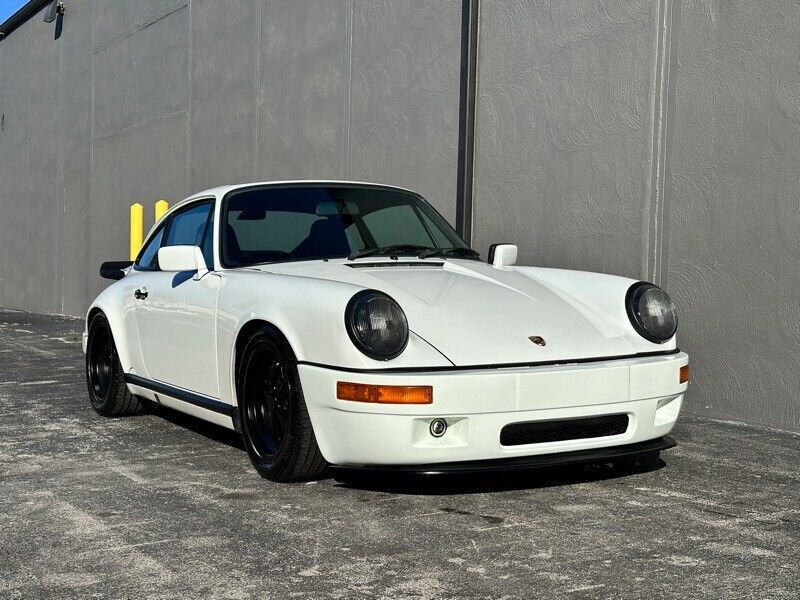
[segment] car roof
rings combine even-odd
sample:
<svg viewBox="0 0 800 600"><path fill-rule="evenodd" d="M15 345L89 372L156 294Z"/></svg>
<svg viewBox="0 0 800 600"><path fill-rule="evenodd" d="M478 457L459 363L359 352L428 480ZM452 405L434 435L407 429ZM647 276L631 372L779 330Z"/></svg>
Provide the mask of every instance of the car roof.
<svg viewBox="0 0 800 600"><path fill-rule="evenodd" d="M266 186L295 185L323 185L330 184L378 187L412 193L413 191L402 187L372 182L360 181L325 179L306 179L304 180L275 180L224 185L210 188L194 194L171 205L163 217L154 223L143 239L148 240L159 224L168 216L184 205L197 200L211 198L220 199L231 191L253 187Z"/></svg>
<svg viewBox="0 0 800 600"><path fill-rule="evenodd" d="M254 182L224 185L208 189L197 193L175 204L176 207L187 202L203 198L212 197L220 198L231 191L244 188L263 186L296 185L324 185L328 184L343 185L368 186L379 187L413 193L413 191L402 187L373 182L344 180L324 179L306 179L304 180L278 180Z"/></svg>

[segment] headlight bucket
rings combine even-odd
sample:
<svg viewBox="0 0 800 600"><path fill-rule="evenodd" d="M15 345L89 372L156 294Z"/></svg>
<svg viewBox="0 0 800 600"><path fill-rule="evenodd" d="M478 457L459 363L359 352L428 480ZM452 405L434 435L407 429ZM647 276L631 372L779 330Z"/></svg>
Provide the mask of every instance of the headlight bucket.
<svg viewBox="0 0 800 600"><path fill-rule="evenodd" d="M662 344L672 338L676 333L678 321L675 305L669 295L659 287L651 283L645 282L637 282L628 289L625 301L627 313L632 325L639 335L652 342Z"/></svg>
<svg viewBox="0 0 800 600"><path fill-rule="evenodd" d="M405 314L397 302L385 293L375 290L364 290L355 294L349 301L345 310L345 326L352 342L361 352L371 358L384 361L392 359L402 353L408 343L409 329Z"/></svg>

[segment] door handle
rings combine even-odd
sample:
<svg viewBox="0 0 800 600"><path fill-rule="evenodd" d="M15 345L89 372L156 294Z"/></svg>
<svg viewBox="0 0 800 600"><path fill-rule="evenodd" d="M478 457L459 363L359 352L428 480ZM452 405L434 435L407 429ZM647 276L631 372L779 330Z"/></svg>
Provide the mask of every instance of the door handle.
<svg viewBox="0 0 800 600"><path fill-rule="evenodd" d="M135 289L134 295L136 299L141 300L145 299L148 297L148 293L146 289L146 288Z"/></svg>

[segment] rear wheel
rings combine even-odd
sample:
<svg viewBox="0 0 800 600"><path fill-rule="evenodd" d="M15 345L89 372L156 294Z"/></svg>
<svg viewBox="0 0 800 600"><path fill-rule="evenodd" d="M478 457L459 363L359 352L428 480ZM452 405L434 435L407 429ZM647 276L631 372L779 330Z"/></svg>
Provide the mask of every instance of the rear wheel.
<svg viewBox="0 0 800 600"><path fill-rule="evenodd" d="M246 344L242 355L237 384L241 424L242 437L252 463L262 477L275 481L284 482L308 480L317 477L324 471L326 464L318 448L302 391L294 355L287 343L268 326L251 336Z"/></svg>
<svg viewBox="0 0 800 600"><path fill-rule="evenodd" d="M93 409L101 415L111 417L135 414L142 411L142 405L136 396L129 392L123 380L123 371L118 358L112 333L104 313L97 313L89 323L86 357L86 373L89 398Z"/></svg>

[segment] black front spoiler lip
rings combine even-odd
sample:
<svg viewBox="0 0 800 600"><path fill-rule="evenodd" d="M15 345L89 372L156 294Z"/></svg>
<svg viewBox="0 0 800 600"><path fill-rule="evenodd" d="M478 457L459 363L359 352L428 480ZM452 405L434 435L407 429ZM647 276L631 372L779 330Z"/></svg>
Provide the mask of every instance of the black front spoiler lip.
<svg viewBox="0 0 800 600"><path fill-rule="evenodd" d="M586 463L596 463L669 449L676 446L677 442L668 435L639 443L568 452L530 456L473 461L452 462L421 465L330 465L329 468L336 471L368 471L372 473L428 475L432 476L450 474L476 474L509 471L517 471Z"/></svg>

